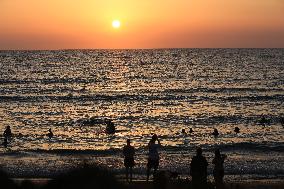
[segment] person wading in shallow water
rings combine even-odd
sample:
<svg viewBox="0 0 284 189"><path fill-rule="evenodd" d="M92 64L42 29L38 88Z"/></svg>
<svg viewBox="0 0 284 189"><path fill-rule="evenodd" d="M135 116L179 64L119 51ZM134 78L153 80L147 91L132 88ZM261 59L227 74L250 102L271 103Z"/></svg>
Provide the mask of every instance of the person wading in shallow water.
<svg viewBox="0 0 284 189"><path fill-rule="evenodd" d="M46 134L49 138L50 140L53 136L53 133L51 129L51 127L48 131L50 132L47 134Z"/></svg>
<svg viewBox="0 0 284 189"><path fill-rule="evenodd" d="M135 150L133 146L131 146L130 141L130 139L127 139L127 146L126 144L123 148L124 161L124 165L126 169L126 180L131 182L132 180L132 174L133 168L135 164L134 159ZM128 176L128 175L130 175L130 180Z"/></svg>
<svg viewBox="0 0 284 189"><path fill-rule="evenodd" d="M216 149L215 152L215 156L212 162L214 165L214 167L213 174L216 186L217 189L221 189L225 187L223 185L224 169L223 165L225 158L226 160L226 155L222 154L220 154L220 150L218 149Z"/></svg>
<svg viewBox="0 0 284 189"><path fill-rule="evenodd" d="M150 172L153 167L154 169L153 177L154 176L155 176L157 170L159 165L159 157L158 148L162 147L161 146L160 142L157 135L155 134L154 134L151 139L149 143L148 144L149 153L148 155L147 172L147 181L149 180ZM158 142L157 144L155 143L156 141Z"/></svg>
<svg viewBox="0 0 284 189"><path fill-rule="evenodd" d="M190 174L192 178L192 185L194 189L200 189L207 188L207 169L208 163L206 159L202 154L202 149L199 147L196 152L197 152L196 156L193 157L191 162L190 165Z"/></svg>

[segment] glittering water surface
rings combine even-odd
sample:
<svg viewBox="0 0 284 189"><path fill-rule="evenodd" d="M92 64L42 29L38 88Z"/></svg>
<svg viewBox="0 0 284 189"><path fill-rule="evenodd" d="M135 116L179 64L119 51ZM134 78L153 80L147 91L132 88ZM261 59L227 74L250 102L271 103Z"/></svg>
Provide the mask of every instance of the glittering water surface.
<svg viewBox="0 0 284 189"><path fill-rule="evenodd" d="M13 152L37 152L57 150L89 150L115 152L123 146L127 138L131 138L134 146L143 154L151 134L156 133L160 136L164 152L172 151L176 154L181 154L185 151L191 151L198 145L209 151L217 145L230 152L237 150L245 150L249 151L258 150L262 152L273 151L281 154L277 161L283 162L284 144L284 128L280 123L280 117L284 117L284 49L162 49L160 50L76 50L54 51L0 51L0 127L1 133L7 125L11 125L14 135L8 149L0 148L2 154ZM82 125L80 120L92 118L99 120L112 119L118 131L115 135L108 135L104 133L105 125L101 124L87 125ZM270 120L270 124L263 128L258 122L263 115ZM184 127L187 131L193 127L194 133L183 136L180 132ZM50 127L56 136L50 140L45 135ZM216 138L211 136L214 127L220 131L220 137ZM237 125L242 133L236 134L232 131ZM279 172L284 172L283 165ZM176 161L181 161L179 156Z"/></svg>

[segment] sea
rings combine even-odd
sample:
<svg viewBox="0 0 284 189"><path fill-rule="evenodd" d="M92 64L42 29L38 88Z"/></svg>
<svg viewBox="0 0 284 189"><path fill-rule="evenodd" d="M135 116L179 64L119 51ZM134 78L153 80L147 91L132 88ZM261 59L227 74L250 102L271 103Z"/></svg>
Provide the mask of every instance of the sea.
<svg viewBox="0 0 284 189"><path fill-rule="evenodd" d="M51 177L84 164L95 164L106 168L118 175L124 174L122 149L128 138L135 149L135 157L134 178L145 178L148 151L147 145L152 135L157 134L161 142L160 155L160 169L176 172L182 177L189 177L190 162L195 153L197 147L201 147L209 165L208 169L209 179L212 178L212 161L215 149L219 148L228 157L225 161L225 180L260 179L284 179L284 173L284 49L136 49L126 50L81 50L27 51L0 51L0 142L4 139L2 135L6 127L10 125L13 135L6 149L2 144L0 148L0 168L14 177ZM116 128L115 134L105 134L105 120L111 120ZM50 139L46 136L50 127L55 136ZM214 129L219 131L219 137L211 136ZM239 127L240 133L234 133L234 127ZM260 119L266 119L265 125L261 123ZM195 132L189 133L190 127ZM187 133L181 133L183 128Z"/></svg>

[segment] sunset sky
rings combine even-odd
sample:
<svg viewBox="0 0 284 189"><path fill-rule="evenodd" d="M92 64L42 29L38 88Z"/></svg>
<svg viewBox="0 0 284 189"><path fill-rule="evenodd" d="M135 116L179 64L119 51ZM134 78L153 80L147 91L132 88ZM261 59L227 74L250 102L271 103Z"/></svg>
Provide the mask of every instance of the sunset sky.
<svg viewBox="0 0 284 189"><path fill-rule="evenodd" d="M0 0L0 49L75 49L86 48L90 49L107 48L166 48L225 47L284 47L284 0ZM112 24L114 20L120 21L120 27L114 28Z"/></svg>

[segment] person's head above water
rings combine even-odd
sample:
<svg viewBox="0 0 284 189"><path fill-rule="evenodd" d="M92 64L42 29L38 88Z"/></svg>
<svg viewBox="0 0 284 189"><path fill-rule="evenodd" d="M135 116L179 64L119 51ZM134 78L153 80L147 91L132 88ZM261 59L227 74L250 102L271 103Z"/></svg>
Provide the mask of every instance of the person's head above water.
<svg viewBox="0 0 284 189"><path fill-rule="evenodd" d="M158 138L159 137L155 134L153 135L151 140L155 142Z"/></svg>
<svg viewBox="0 0 284 189"><path fill-rule="evenodd" d="M126 143L127 141L127 145L130 145L130 139L127 139Z"/></svg>
<svg viewBox="0 0 284 189"><path fill-rule="evenodd" d="M196 151L197 155L197 156L201 156L202 154L202 148L200 147L198 147Z"/></svg>

